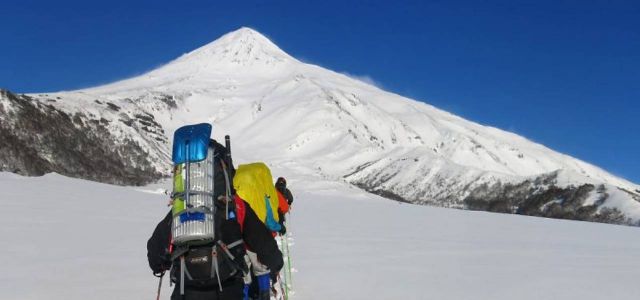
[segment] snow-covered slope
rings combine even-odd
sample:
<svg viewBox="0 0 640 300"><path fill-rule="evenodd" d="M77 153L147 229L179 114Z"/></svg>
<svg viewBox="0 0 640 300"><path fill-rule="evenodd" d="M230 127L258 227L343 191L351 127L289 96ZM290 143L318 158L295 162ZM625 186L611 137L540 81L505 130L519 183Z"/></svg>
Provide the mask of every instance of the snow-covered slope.
<svg viewBox="0 0 640 300"><path fill-rule="evenodd" d="M267 161L271 166L280 165L322 178L347 182L374 193L409 202L510 212L535 204L541 215L547 215L544 204L558 200L559 208L566 218L590 219L607 205L623 212L631 219L617 223L640 221L640 186L610 174L600 168L554 151L512 133L468 121L424 103L393 94L344 75L296 60L259 33L249 28L241 28L144 75L103 86L76 91L29 95L33 101L51 106L90 125L96 123L111 134L115 145L126 143L148 152L140 168L147 171L151 168L162 174L170 173L169 151L172 131L185 124L205 122L214 124L214 136L220 140L226 133L232 136L236 161ZM568 210L589 205L587 200L601 196L602 201L593 201L587 217L564 214ZM577 197L564 197L587 185ZM549 192L550 186L562 189ZM538 214L534 208L528 214Z"/></svg>
<svg viewBox="0 0 640 300"><path fill-rule="evenodd" d="M342 183L320 180L283 168L276 168L274 172L291 174L289 184L295 197L292 213L288 219L292 253L294 299L496 299L585 299L635 299L640 293L637 276L640 265L640 244L637 228L466 211L398 204L361 191ZM1 202L5 212L0 220L2 247L0 281L0 299L97 299L154 299L158 282L152 275L146 260L146 242L156 225L168 210L166 196L158 192L170 184L139 188L113 186L51 174L41 177L23 177L9 173L0 173ZM162 299L168 299L170 288L165 277Z"/></svg>

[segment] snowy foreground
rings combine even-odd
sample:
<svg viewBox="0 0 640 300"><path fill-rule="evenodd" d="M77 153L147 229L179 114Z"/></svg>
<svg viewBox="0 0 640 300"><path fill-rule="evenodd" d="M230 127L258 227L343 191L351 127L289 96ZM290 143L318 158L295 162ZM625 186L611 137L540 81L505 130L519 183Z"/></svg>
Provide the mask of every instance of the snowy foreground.
<svg viewBox="0 0 640 300"><path fill-rule="evenodd" d="M294 299L633 299L640 297L640 232L639 228L435 208L396 203L338 184L299 179L289 181L296 200L290 221L292 261L297 272L293 274ZM147 266L145 244L154 227L168 209L166 196L158 191L169 186L159 185L143 188L117 187L50 174L40 178L29 178L0 172L0 184L4 214L0 220L2 247L0 258L0 299L154 299L158 282ZM164 299L168 299L169 285L163 284Z"/></svg>

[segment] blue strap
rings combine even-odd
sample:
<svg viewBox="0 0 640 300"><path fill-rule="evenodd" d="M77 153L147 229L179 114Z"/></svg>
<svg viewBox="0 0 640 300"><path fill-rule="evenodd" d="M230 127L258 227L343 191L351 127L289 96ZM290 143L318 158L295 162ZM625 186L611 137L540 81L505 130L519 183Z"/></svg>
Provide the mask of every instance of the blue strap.
<svg viewBox="0 0 640 300"><path fill-rule="evenodd" d="M257 276L256 278L258 281L258 287L260 291L266 291L270 290L270 274L265 274L263 275Z"/></svg>
<svg viewBox="0 0 640 300"><path fill-rule="evenodd" d="M249 284L245 284L244 286L243 293L243 300L249 300L249 289L250 285Z"/></svg>
<svg viewBox="0 0 640 300"><path fill-rule="evenodd" d="M204 222L206 218L204 213L198 212L194 212L190 213L188 212L180 215L180 222L181 224L189 221L197 221Z"/></svg>
<svg viewBox="0 0 640 300"><path fill-rule="evenodd" d="M281 229L281 225L275 220L268 196L265 196L265 201L267 210L266 219L266 224L270 231L279 232Z"/></svg>

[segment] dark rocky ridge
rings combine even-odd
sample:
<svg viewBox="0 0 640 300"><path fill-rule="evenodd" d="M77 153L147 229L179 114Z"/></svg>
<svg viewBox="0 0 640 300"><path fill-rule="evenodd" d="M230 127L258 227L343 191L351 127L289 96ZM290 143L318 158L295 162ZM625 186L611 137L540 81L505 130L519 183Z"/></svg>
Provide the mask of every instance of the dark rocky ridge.
<svg viewBox="0 0 640 300"><path fill-rule="evenodd" d="M483 185L473 190L470 195L464 199L465 209L504 213L512 213L533 216L562 219L606 223L623 225L640 226L640 222L634 222L625 216L622 212L614 208L601 207L609 197L605 185L595 185L587 183L577 186L559 187L553 184L557 174L556 172L516 184L505 184L497 183L490 186ZM597 194L597 200L592 204L584 204L586 200L593 191Z"/></svg>
<svg viewBox="0 0 640 300"><path fill-rule="evenodd" d="M453 203L457 205L446 206L473 210L514 214L561 219L596 222L623 225L640 226L640 222L634 222L628 218L620 211L614 208L601 207L609 197L605 185L584 184L577 186L560 187L555 185L558 173L553 172L533 179L514 184L510 183L497 183L490 185L485 184L475 188L466 188L470 194L461 201L450 197L445 199L405 198L395 192L382 188L385 180L372 181L368 182L364 181L354 182L355 185L368 192L393 200L406 203L440 206ZM585 200L594 190L598 195L598 199L592 204L585 205ZM640 196L628 191L622 190L636 200L640 202Z"/></svg>
<svg viewBox="0 0 640 300"><path fill-rule="evenodd" d="M17 95L5 90L0 90L0 97L8 100L9 108L1 106L0 117L0 170L31 176L38 176L51 172L55 172L68 176L121 185L141 185L160 179L163 175L153 168L149 160L147 151L131 140L116 144L112 135L106 127L107 119L95 120L81 114L70 115L48 104L44 104L25 95Z"/></svg>

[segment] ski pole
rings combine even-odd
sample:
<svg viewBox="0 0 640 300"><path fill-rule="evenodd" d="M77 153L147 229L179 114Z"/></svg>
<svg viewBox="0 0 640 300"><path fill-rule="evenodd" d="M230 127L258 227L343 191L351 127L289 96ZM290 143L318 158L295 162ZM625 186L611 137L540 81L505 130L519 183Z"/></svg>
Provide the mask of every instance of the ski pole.
<svg viewBox="0 0 640 300"><path fill-rule="evenodd" d="M159 277L159 282L157 291L157 295L156 300L159 300L160 298L161 288L162 280L164 275L164 271Z"/></svg>
<svg viewBox="0 0 640 300"><path fill-rule="evenodd" d="M285 266L284 273L284 285L285 289L284 290L286 297L287 299L288 297L288 290L290 285L292 286L291 284L290 261L291 260L287 259L287 266ZM282 251L284 252L288 259L289 255L288 250L288 245L286 239L286 237L281 236Z"/></svg>
<svg viewBox="0 0 640 300"><path fill-rule="evenodd" d="M292 277L292 265L290 255L289 247L288 243L288 239L287 238L286 244L286 248L288 264L288 273L289 277L288 282L293 288Z"/></svg>
<svg viewBox="0 0 640 300"><path fill-rule="evenodd" d="M288 239L285 234L283 244L284 242L284 244L283 248L286 249L287 263L287 269L284 275L289 277L287 281L291 287L293 287L292 280L292 265L291 261L290 254ZM289 222L287 222L287 225L289 225Z"/></svg>
<svg viewBox="0 0 640 300"><path fill-rule="evenodd" d="M286 266L283 266L283 269L280 270L276 276L277 283L279 284L281 293L282 293L282 298L283 300L287 300L288 298L287 284L286 273ZM280 237L280 242L278 246L281 253L282 253L284 259L285 251L284 240L281 234ZM280 272L284 272L284 277L281 276Z"/></svg>
<svg viewBox="0 0 640 300"><path fill-rule="evenodd" d="M283 281L279 273L277 277L280 285L280 287L282 294L282 299L284 300L288 300L288 291L286 282Z"/></svg>

